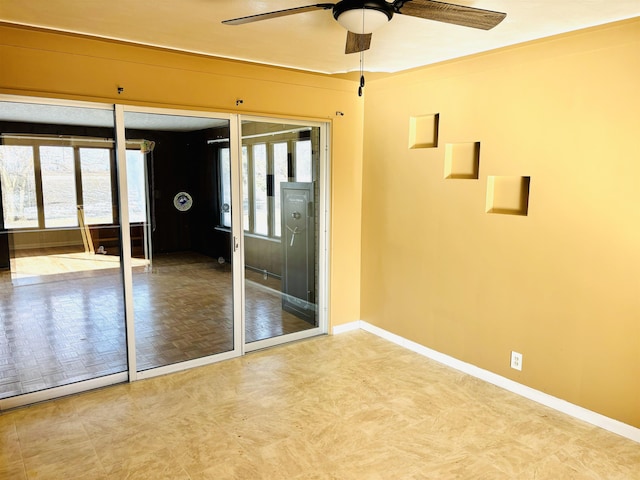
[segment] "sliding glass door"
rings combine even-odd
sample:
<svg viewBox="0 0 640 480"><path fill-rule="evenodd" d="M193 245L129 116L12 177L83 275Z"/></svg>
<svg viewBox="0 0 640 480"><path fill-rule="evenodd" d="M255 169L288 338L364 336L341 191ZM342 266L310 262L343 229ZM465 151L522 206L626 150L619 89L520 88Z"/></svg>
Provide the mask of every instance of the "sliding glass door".
<svg viewBox="0 0 640 480"><path fill-rule="evenodd" d="M146 109L142 111L124 111L126 137L127 189L130 212L129 216L135 333L136 367L138 372L195 360L234 350L234 316L233 269L230 230L221 224L220 211L231 212L231 195L221 199L219 193L219 176L230 174L217 168L222 164L229 166L229 147L230 123L228 119L187 114L167 114L162 111Z"/></svg>
<svg viewBox="0 0 640 480"><path fill-rule="evenodd" d="M121 251L113 249L97 254L101 236L119 238L121 225L119 216L114 145L114 119L112 107L99 108L1 101L0 109L0 403L11 406L13 397L24 396L30 402L56 395L47 391L66 387L67 394L83 381L95 386L127 380L127 361Z"/></svg>
<svg viewBox="0 0 640 480"><path fill-rule="evenodd" d="M244 266L244 312L246 349L250 350L319 333L322 329L319 305L323 278L320 274L321 213L324 199L323 171L321 167L321 156L324 134L319 124L243 119L242 124L242 163Z"/></svg>
<svg viewBox="0 0 640 480"><path fill-rule="evenodd" d="M106 385L145 378L237 356L247 351L326 332L325 242L326 220L326 124L290 121L283 122L225 114L38 100L1 96L0 105L0 410Z"/></svg>

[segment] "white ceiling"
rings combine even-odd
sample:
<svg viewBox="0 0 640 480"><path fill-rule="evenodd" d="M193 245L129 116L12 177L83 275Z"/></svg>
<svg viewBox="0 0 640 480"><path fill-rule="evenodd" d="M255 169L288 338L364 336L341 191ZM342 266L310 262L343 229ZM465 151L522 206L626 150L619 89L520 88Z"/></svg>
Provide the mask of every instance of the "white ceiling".
<svg viewBox="0 0 640 480"><path fill-rule="evenodd" d="M221 20L271 11L314 4L313 0L68 0L0 0L0 21L46 28L181 50L222 57L325 73L341 73L358 70L360 59L358 54L344 55L346 32L333 18L330 10L320 10L238 26L222 25ZM640 0L456 0L452 3L508 13L506 19L494 29L487 31L430 21L403 15L395 15L390 23L374 33L371 48L365 54L365 70L373 72L395 72L570 31L640 16Z"/></svg>

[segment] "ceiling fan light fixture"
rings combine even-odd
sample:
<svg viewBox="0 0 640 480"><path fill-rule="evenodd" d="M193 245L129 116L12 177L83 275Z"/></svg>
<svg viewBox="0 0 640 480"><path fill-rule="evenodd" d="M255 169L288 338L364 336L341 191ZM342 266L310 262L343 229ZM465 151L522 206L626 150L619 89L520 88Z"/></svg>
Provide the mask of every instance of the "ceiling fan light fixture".
<svg viewBox="0 0 640 480"><path fill-rule="evenodd" d="M339 24L349 31L360 34L371 33L382 26L388 23L389 19L385 13L376 10L366 9L359 9L355 10L350 10L343 13L337 18ZM363 13L364 15L364 22L363 19Z"/></svg>
<svg viewBox="0 0 640 480"><path fill-rule="evenodd" d="M389 22L393 15L393 10L391 5L384 1L343 0L334 6L333 13L334 17L338 22L342 26L348 31L359 34L367 34L372 32Z"/></svg>

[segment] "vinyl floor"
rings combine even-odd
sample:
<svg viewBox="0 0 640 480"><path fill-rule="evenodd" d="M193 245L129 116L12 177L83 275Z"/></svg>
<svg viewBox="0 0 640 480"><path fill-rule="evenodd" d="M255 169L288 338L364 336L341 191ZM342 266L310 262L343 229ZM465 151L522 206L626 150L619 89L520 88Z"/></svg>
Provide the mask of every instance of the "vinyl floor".
<svg viewBox="0 0 640 480"><path fill-rule="evenodd" d="M95 479L100 480L142 479L199 480L256 479L427 480L631 480L640 479L640 444L584 423L439 364L365 332L355 331L335 336L323 336L252 353L238 358L161 377L109 387L0 414L0 478L15 480Z"/></svg>

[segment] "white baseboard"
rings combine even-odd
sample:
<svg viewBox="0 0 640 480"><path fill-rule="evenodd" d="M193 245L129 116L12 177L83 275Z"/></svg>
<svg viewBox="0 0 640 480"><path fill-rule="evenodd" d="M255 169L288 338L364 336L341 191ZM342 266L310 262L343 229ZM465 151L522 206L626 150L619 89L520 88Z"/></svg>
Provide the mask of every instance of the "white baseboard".
<svg viewBox="0 0 640 480"><path fill-rule="evenodd" d="M362 328L361 325L363 322L359 320L357 321L352 322L345 324L339 325L332 328L332 334L339 334L344 333L349 331L358 330Z"/></svg>
<svg viewBox="0 0 640 480"><path fill-rule="evenodd" d="M419 344L370 324L360 320L337 326L332 329L333 335L361 329L422 355L433 360L524 397L563 413L634 441L640 443L640 429L581 407L491 372Z"/></svg>

